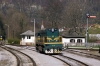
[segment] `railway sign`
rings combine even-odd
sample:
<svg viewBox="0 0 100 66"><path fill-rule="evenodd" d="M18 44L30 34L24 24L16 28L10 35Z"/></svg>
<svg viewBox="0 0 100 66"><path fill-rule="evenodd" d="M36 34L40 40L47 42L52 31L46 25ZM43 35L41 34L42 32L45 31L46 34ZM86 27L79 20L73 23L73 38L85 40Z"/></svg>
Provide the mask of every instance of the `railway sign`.
<svg viewBox="0 0 100 66"><path fill-rule="evenodd" d="M96 16L89 16L89 18L96 18Z"/></svg>
<svg viewBox="0 0 100 66"><path fill-rule="evenodd" d="M96 18L96 16L91 16L88 14L86 14L87 18Z"/></svg>

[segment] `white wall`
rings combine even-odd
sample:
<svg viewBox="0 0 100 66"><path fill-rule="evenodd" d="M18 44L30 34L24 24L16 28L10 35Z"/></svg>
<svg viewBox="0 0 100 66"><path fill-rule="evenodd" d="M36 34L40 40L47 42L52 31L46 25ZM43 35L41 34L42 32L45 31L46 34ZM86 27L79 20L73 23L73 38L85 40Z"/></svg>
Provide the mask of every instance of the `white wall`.
<svg viewBox="0 0 100 66"><path fill-rule="evenodd" d="M82 43L85 43L85 38L62 38L62 42L64 47L66 47L70 42L72 45L76 45L74 44L77 43L77 40L80 39L82 40ZM75 43L71 43L70 40L73 39L75 40Z"/></svg>
<svg viewBox="0 0 100 66"><path fill-rule="evenodd" d="M62 38L62 43L70 43L70 39L75 39L75 43L77 43L77 40L80 39L82 40L82 43L85 43L85 38Z"/></svg>
<svg viewBox="0 0 100 66"><path fill-rule="evenodd" d="M66 38L62 38L62 42L63 44L66 43L70 43L70 39Z"/></svg>
<svg viewBox="0 0 100 66"><path fill-rule="evenodd" d="M30 40L29 38L28 40L26 35L25 38L22 38L22 43L21 41L22 45L26 45L26 43L30 43L34 44L34 40L35 42L34 37L35 36L31 36Z"/></svg>

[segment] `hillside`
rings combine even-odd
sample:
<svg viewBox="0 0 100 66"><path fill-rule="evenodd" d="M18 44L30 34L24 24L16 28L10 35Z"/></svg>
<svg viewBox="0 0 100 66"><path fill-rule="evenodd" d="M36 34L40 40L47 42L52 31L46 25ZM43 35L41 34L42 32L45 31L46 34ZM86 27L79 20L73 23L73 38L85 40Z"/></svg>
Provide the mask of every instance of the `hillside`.
<svg viewBox="0 0 100 66"><path fill-rule="evenodd" d="M91 15L95 15L98 17L95 19L89 19L89 24L93 24L97 23L100 24L100 18L99 20L100 14L100 10L99 5L100 7L100 2L99 2L100 0L0 0L0 35L6 35L7 38L8 25L7 27L5 24L9 25L9 37L12 38L20 38L20 34L25 31L30 30L35 30L33 29L34 27L34 23L31 22L35 19L36 19L36 31L38 31L39 30L43 20L45 28L52 27L56 27L61 28L65 27L67 28L71 28L71 30L77 32L77 33L81 33L85 30L83 30L84 26L86 23L86 13L89 13Z"/></svg>

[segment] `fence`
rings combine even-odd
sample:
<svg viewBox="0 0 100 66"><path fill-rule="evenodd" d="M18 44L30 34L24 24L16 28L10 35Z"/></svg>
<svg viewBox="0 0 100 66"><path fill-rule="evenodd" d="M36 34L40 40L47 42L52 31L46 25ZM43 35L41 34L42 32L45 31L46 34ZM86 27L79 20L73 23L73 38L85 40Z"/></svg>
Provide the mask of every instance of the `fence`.
<svg viewBox="0 0 100 66"><path fill-rule="evenodd" d="M67 43L62 45L65 47L69 46L67 47L74 47L72 46L79 47L99 47L100 45L100 43L86 43L88 44L84 43Z"/></svg>

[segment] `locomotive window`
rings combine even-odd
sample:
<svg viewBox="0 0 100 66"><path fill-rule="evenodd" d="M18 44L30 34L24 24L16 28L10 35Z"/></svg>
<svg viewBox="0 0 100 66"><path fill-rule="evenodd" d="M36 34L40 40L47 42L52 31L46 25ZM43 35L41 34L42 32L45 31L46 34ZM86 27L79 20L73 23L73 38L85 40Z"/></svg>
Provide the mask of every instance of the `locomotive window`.
<svg viewBox="0 0 100 66"><path fill-rule="evenodd" d="M44 37L44 41L47 42L47 37Z"/></svg>
<svg viewBox="0 0 100 66"><path fill-rule="evenodd" d="M40 36L40 33L38 33L37 36Z"/></svg>
<svg viewBox="0 0 100 66"><path fill-rule="evenodd" d="M40 35L45 36L46 36L46 33L43 33Z"/></svg>
<svg viewBox="0 0 100 66"><path fill-rule="evenodd" d="M60 36L60 41L62 41L62 38Z"/></svg>
<svg viewBox="0 0 100 66"><path fill-rule="evenodd" d="M40 33L36 33L36 36L39 37L40 37Z"/></svg>

